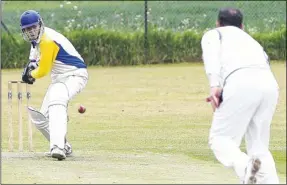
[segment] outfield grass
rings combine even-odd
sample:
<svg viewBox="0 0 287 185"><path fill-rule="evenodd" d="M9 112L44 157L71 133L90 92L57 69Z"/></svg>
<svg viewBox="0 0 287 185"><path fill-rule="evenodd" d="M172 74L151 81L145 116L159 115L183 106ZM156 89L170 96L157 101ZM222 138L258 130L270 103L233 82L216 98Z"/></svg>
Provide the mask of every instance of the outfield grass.
<svg viewBox="0 0 287 185"><path fill-rule="evenodd" d="M48 150L49 144L39 132L34 129L34 142L35 152L42 152L20 157L15 154L7 153L7 81L19 79L21 70L2 70L2 121L2 151L6 153L2 156L2 183L38 183L42 182L51 183L99 183L232 183L238 182L232 171L224 168L215 160L207 144L212 113L211 108L204 100L208 92L207 82L202 64L178 64L176 65L164 65L129 67L93 67L89 68L90 79L85 90L69 104L69 110L70 120L68 124L68 137L74 148L75 156L62 162L52 162L51 159L44 158L42 153ZM276 167L283 183L286 179L286 63L273 63L272 68L280 86L280 97L278 106L273 120L270 147L276 161ZM49 83L49 77L39 80L31 87L32 95L31 106L39 108L46 89ZM76 111L80 104L84 105L87 109L86 113L80 114ZM14 105L14 118L17 118L17 105L15 100ZM17 144L17 133L15 133L15 141ZM64 180L65 175L69 178Z"/></svg>
<svg viewBox="0 0 287 185"><path fill-rule="evenodd" d="M3 5L3 20L14 34L19 32L19 17L26 9L34 9L40 12L47 26L60 30L64 30L66 26L72 29L86 29L96 27L101 27L106 29L123 30L131 31L139 29L143 29L144 21L144 1L115 1L111 2L105 1L84 1L79 3L79 1L66 2L60 1L5 1ZM219 8L226 7L236 7L242 10L244 14L244 22L248 31L253 32L269 32L277 30L282 24L286 25L286 3L282 1L231 1L227 2L219 1L206 1L202 2L196 1L160 1L156 2L148 2L149 17L149 22L161 28L181 31L191 29L202 31L208 28L214 27ZM62 9L59 5L63 5ZM73 8L77 5L77 9Z"/></svg>

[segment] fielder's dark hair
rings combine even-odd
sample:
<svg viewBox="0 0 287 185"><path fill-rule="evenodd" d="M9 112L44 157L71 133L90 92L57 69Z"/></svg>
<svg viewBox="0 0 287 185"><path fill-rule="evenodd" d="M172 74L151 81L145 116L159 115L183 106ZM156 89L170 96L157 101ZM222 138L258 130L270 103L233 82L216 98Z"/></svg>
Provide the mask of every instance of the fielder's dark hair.
<svg viewBox="0 0 287 185"><path fill-rule="evenodd" d="M219 21L220 26L235 26L241 28L242 23L243 19L243 16L240 10L239 9L231 8L224 8L219 10L218 19L218 23Z"/></svg>

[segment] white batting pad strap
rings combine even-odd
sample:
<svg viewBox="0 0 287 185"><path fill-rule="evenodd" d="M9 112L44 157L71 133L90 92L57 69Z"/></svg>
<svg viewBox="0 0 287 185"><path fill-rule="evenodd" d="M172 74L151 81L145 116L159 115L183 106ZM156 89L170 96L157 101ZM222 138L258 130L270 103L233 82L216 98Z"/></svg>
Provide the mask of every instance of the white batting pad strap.
<svg viewBox="0 0 287 185"><path fill-rule="evenodd" d="M49 120L40 112L31 107L29 107L27 108L30 116L31 120L39 131L43 134L48 141L50 140L49 125Z"/></svg>

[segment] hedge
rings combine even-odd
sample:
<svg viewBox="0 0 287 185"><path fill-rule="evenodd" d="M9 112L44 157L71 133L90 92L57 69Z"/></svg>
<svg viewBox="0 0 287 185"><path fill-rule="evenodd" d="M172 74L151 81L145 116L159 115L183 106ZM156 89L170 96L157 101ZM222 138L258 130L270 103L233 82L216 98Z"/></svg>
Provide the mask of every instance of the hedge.
<svg viewBox="0 0 287 185"><path fill-rule="evenodd" d="M95 30L73 31L68 33L64 33L74 45L89 66L96 65L130 65L145 64L146 59L148 64L159 63L191 62L196 61L201 61L201 50L200 41L203 33L196 33L192 31L187 31L182 33L174 32L166 30L162 31L154 29L149 31L148 36L148 43L147 57L145 59L144 38L144 32L139 32L129 33L103 30L99 29L93 29ZM27 63L30 49L30 45L18 36L17 38L18 44L14 44L10 36L4 33L2 37L1 52L2 62L1 64L2 68L22 68ZM270 33L258 33L252 35L258 42L262 44L271 60L286 60L286 27L282 27L282 29L276 32Z"/></svg>

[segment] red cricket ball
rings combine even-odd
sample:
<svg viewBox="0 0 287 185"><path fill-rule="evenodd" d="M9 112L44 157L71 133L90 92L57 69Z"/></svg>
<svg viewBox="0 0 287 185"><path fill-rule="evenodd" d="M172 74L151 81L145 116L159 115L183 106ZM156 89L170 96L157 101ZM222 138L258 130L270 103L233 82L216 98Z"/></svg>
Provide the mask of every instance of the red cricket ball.
<svg viewBox="0 0 287 185"><path fill-rule="evenodd" d="M83 113L87 110L86 109L84 106L80 105L79 109L78 107L78 112L82 114Z"/></svg>

